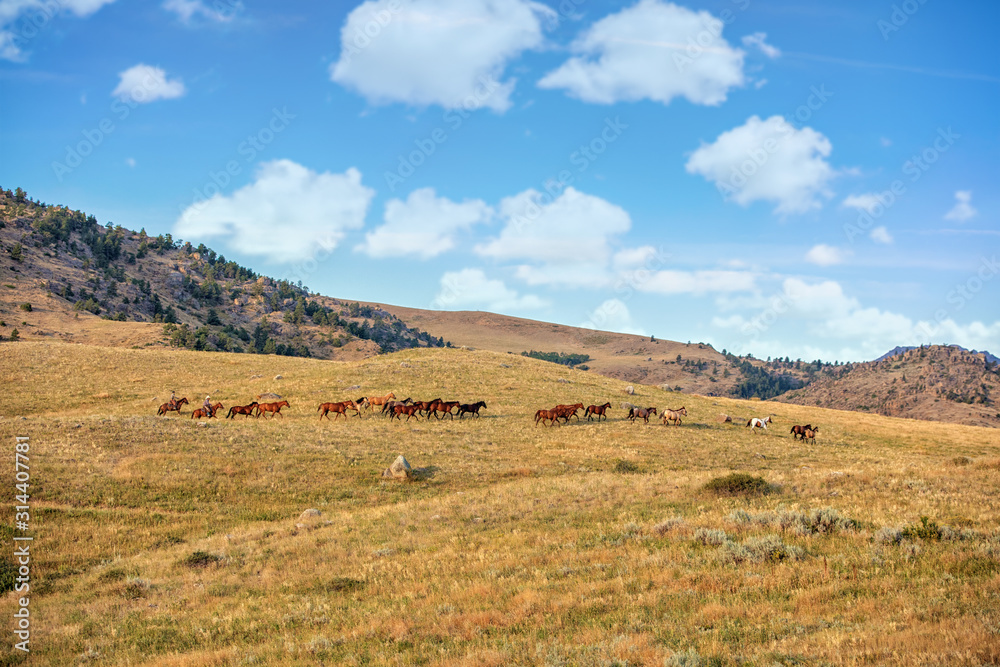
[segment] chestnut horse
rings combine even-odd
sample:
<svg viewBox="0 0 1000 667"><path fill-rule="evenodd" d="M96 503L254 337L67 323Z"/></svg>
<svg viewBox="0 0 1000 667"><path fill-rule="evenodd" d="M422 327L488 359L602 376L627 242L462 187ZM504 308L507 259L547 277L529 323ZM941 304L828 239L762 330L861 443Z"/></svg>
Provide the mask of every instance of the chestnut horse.
<svg viewBox="0 0 1000 667"><path fill-rule="evenodd" d="M235 419L236 414L241 414L248 417L253 414L258 405L258 401L254 401L250 404L245 406L232 406L226 416L226 418L231 418Z"/></svg>
<svg viewBox="0 0 1000 667"><path fill-rule="evenodd" d="M413 415L418 413L418 408L417 404L413 404L407 405L400 402L393 406L390 416L390 420L394 418L401 418L400 415L405 414L407 415L407 422Z"/></svg>
<svg viewBox="0 0 1000 667"><path fill-rule="evenodd" d="M265 412L271 413L272 420L274 415L282 416L280 412L281 407L290 407L288 400L283 400L278 402L259 404L256 409L256 417L260 417Z"/></svg>
<svg viewBox="0 0 1000 667"><path fill-rule="evenodd" d="M802 440L810 440L811 442L815 442L815 438L818 431L819 431L819 426L811 428L805 428L802 435Z"/></svg>
<svg viewBox="0 0 1000 667"><path fill-rule="evenodd" d="M577 415L577 411L584 408L582 403L576 403L578 404L566 405L558 405L552 410L559 413L559 417L564 418L567 423L570 417L576 417L579 422L579 416Z"/></svg>
<svg viewBox="0 0 1000 667"><path fill-rule="evenodd" d="M482 408L487 408L486 403L481 400L472 404L459 404L458 415L460 420L465 413L470 413L480 418L479 410Z"/></svg>
<svg viewBox="0 0 1000 667"><path fill-rule="evenodd" d="M167 403L161 405L158 410L157 415L164 415L170 411L176 411L180 414L181 410L181 406L188 403L188 399L185 397L176 400L173 404Z"/></svg>
<svg viewBox="0 0 1000 667"><path fill-rule="evenodd" d="M812 424L808 424L804 426L800 425L794 425L789 432L793 435L793 439L801 437L804 439L804 431L813 429Z"/></svg>
<svg viewBox="0 0 1000 667"><path fill-rule="evenodd" d="M535 415L535 423L536 425L541 421L544 427L546 420L551 420L550 427L555 425L559 417L561 416L559 412L555 410L549 410L539 409Z"/></svg>
<svg viewBox="0 0 1000 667"><path fill-rule="evenodd" d="M602 417L607 420L606 411L611 405L609 401L604 404L599 406L597 405L591 405L586 408L585 415L589 421L593 420L593 416L597 414L597 420L600 421Z"/></svg>
<svg viewBox="0 0 1000 667"><path fill-rule="evenodd" d="M353 400L348 400L341 402L336 402L324 403L319 406L318 411L321 411L320 419L326 417L329 421L328 413L333 412L335 415L334 420L339 416L343 415L347 420L346 410L350 409L355 411L359 417L361 416L359 408Z"/></svg>
<svg viewBox="0 0 1000 667"><path fill-rule="evenodd" d="M686 416L687 412L685 407L682 407L676 410L672 409L666 409L662 414L662 421L665 426L668 421L673 421L675 426L681 424L681 416Z"/></svg>
<svg viewBox="0 0 1000 667"><path fill-rule="evenodd" d="M454 417L452 410L460 406L460 401L447 402L441 401L436 401L429 407L428 414L428 419L432 414L440 419L437 414L439 412L443 414L446 414L453 419Z"/></svg>
<svg viewBox="0 0 1000 667"><path fill-rule="evenodd" d="M219 402L211 405L211 412L206 412L205 408L200 408L193 411L192 415L192 419L200 419L205 417L214 418L218 410L224 409L223 403Z"/></svg>

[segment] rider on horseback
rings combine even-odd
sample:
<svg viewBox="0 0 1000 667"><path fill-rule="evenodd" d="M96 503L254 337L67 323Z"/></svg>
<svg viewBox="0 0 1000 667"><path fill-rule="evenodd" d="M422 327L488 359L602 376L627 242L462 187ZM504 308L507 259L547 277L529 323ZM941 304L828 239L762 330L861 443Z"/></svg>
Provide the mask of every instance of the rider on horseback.
<svg viewBox="0 0 1000 667"><path fill-rule="evenodd" d="M177 404L176 399L175 392L176 391L172 390L170 395L169 404L172 410L176 410L177 408Z"/></svg>
<svg viewBox="0 0 1000 667"><path fill-rule="evenodd" d="M214 417L214 410L211 405L210 396L206 396L203 404L203 408L208 416Z"/></svg>

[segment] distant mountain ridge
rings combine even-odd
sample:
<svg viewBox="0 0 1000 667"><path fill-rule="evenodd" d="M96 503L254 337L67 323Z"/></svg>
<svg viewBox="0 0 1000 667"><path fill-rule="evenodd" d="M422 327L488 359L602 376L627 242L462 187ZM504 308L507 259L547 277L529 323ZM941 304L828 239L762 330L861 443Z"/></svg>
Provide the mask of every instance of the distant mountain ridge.
<svg viewBox="0 0 1000 667"><path fill-rule="evenodd" d="M874 360L875 362L879 362L919 348L916 346L898 346ZM974 354L983 354L986 360L991 363L1000 363L1000 358L987 351L970 350L958 345L949 345L943 347L949 347Z"/></svg>

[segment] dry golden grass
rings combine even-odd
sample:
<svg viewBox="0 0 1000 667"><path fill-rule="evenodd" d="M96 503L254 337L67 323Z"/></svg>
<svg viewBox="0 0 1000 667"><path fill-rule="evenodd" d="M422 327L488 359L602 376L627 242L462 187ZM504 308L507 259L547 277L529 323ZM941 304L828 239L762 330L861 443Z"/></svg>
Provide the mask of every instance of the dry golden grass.
<svg viewBox="0 0 1000 667"><path fill-rule="evenodd" d="M406 352L348 363L289 358L22 342L0 346L0 371L7 393L0 407L7 476L13 489L13 435L31 436L33 553L31 662L158 665L331 664L505 665L510 664L911 664L978 665L1000 661L1000 435L994 430L854 414L783 404L702 398L640 387L632 403L689 409L682 427L624 422L622 382L513 355L445 349ZM318 403L391 392L400 396L487 401L480 420L390 422L370 414L336 422L318 421ZM194 422L185 414L154 417L172 388L198 406L207 393L229 407L271 390L290 400L284 419ZM612 401L609 421L536 428L531 417L540 406ZM716 496L703 490L705 482L735 471L749 473L781 487L777 493L749 498ZM828 507L857 524L828 533L810 531L795 521ZM418 472L413 482L383 482L379 473L402 452ZM767 434L714 421L721 412L745 418L777 413ZM920 524L921 516L938 525L940 539L908 537L892 530ZM790 425L809 422L823 427L815 444L791 440ZM10 618L17 600L7 592L0 613ZM298 519L307 507L321 510L319 520ZM0 659L17 662L8 640Z"/></svg>

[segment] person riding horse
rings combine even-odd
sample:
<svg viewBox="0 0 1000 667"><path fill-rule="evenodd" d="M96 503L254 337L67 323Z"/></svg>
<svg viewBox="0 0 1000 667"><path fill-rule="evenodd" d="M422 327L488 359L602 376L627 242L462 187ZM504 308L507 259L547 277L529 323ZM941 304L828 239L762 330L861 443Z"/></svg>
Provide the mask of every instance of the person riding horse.
<svg viewBox="0 0 1000 667"><path fill-rule="evenodd" d="M206 414L214 418L214 410L210 400L210 396L206 396L202 406Z"/></svg>
<svg viewBox="0 0 1000 667"><path fill-rule="evenodd" d="M174 390L172 390L170 395L169 404L173 410L177 409L177 401Z"/></svg>

